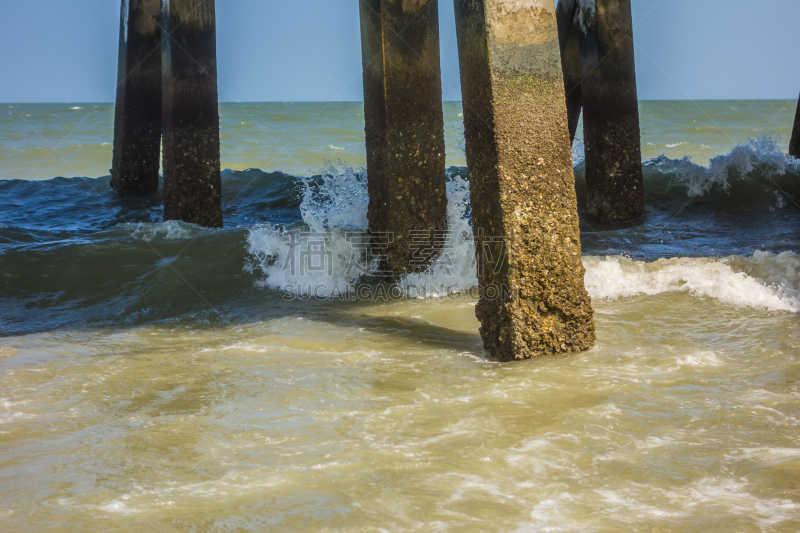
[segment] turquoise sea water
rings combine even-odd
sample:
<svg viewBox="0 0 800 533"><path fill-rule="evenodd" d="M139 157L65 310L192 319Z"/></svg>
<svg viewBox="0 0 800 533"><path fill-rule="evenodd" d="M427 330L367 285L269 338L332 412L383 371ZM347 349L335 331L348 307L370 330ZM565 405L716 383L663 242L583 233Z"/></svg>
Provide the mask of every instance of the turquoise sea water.
<svg viewBox="0 0 800 533"><path fill-rule="evenodd" d="M328 163L340 161L358 168L366 163L363 139L363 104L355 103L225 103L220 105L221 125L222 167L235 170L257 168L268 171L277 170L300 176L313 175ZM113 140L113 104L22 104L0 110L0 151L2 179L50 179L56 176L97 178L108 174ZM734 147L759 137L771 136L778 140L778 148L786 152L790 136L796 101L645 101L641 103L643 157L646 161L662 154L677 160L689 154L698 164L707 165L711 158L730 152ZM444 106L448 165L464 166L462 109L459 102L446 102Z"/></svg>

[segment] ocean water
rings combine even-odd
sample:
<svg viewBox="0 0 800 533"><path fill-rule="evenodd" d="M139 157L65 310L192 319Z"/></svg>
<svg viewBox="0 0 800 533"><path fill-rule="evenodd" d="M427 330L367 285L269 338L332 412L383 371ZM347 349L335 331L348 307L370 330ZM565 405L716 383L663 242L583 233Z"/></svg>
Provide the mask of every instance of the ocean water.
<svg viewBox="0 0 800 533"><path fill-rule="evenodd" d="M581 139L574 151L587 286L596 312L598 346L584 353L501 365L485 358L474 315L475 278L460 103L445 103L451 245L431 271L410 276L393 288L370 283L371 264L356 243L367 226L362 104L222 104L223 231L161 221L161 197L119 200L108 188L114 109L92 104L16 105L0 109L0 529L15 530L161 531L798 531L800 521L800 162L785 156L796 101L641 102L647 217L628 224L602 225L585 213ZM290 258L293 230L324 240L323 268L294 269Z"/></svg>

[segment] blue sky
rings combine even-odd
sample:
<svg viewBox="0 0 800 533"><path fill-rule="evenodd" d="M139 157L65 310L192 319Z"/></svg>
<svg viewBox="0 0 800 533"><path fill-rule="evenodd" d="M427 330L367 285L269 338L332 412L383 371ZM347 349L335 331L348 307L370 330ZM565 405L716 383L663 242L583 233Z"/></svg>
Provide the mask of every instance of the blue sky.
<svg viewBox="0 0 800 533"><path fill-rule="evenodd" d="M790 0L633 0L639 93L642 99L793 98L800 92L800 1ZM217 0L220 99L239 101L302 101L361 100L358 0ZM120 0L0 0L0 97L7 102L87 102L114 101ZM452 0L439 0L441 18L443 89L445 100L461 99Z"/></svg>

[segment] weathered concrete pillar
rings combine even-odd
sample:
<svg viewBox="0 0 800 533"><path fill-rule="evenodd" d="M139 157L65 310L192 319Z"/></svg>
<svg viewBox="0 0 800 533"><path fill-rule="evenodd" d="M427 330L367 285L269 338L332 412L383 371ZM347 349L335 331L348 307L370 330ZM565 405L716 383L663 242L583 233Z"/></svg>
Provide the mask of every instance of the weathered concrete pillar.
<svg viewBox="0 0 800 533"><path fill-rule="evenodd" d="M425 268L435 256L438 241L434 231L446 229L447 202L445 180L445 153L439 43L438 4L436 0L360 0L369 202L368 218L371 232L380 240L385 260L381 270L393 273L392 278ZM393 233L393 242L386 248L386 233Z"/></svg>
<svg viewBox="0 0 800 533"><path fill-rule="evenodd" d="M455 0L464 110L464 120L472 209L481 296L476 309L485 346L492 356L503 361L589 349L596 340L590 299L584 287L579 225L554 3L550 0Z"/></svg>
<svg viewBox="0 0 800 533"><path fill-rule="evenodd" d="M628 221L645 215L644 183L642 166L640 132L630 0L581 0L579 17L583 32L580 44L583 76L582 89L587 202L589 212L604 222Z"/></svg>
<svg viewBox="0 0 800 533"><path fill-rule="evenodd" d="M217 79L215 0L163 0L162 18L164 91L163 96L163 128L164 220L174 219L209 227L222 227L219 122Z"/></svg>
<svg viewBox="0 0 800 533"><path fill-rule="evenodd" d="M158 191L161 136L162 74L161 55L160 0L122 0L119 50L117 95L116 99L114 141L110 186L121 195L143 195Z"/></svg>
<svg viewBox="0 0 800 533"><path fill-rule="evenodd" d="M790 142L789 149L789 155L794 157L800 159L800 101L799 99L794 123L793 130Z"/></svg>
<svg viewBox="0 0 800 533"><path fill-rule="evenodd" d="M582 96L581 81L582 77L580 47L580 31L578 19L578 0L559 0L556 11L561 54L561 60L565 89L568 122L571 144L574 140L579 122L582 109Z"/></svg>

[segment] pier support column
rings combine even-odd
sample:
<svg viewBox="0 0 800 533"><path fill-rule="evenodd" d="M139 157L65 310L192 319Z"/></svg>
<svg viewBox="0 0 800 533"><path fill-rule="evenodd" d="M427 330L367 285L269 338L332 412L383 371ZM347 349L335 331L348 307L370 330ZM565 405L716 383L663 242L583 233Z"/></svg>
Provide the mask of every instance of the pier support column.
<svg viewBox="0 0 800 533"><path fill-rule="evenodd" d="M442 240L434 235L436 230L445 230L447 222L447 204L445 178L445 152L439 43L438 0L360 0L360 6L369 202L368 218L371 232L381 241L385 259L382 269L396 279L403 274L424 269L436 255L437 242ZM424 244L428 251L415 250L414 242ZM393 242L386 247L386 233L393 233Z"/></svg>
<svg viewBox="0 0 800 533"><path fill-rule="evenodd" d="M222 227L219 122L217 76L215 0L163 0L162 19L163 47L163 130L164 220L179 220L208 227Z"/></svg>
<svg viewBox="0 0 800 533"><path fill-rule="evenodd" d="M115 112L114 143L110 186L122 196L151 194L158 191L161 142L162 72L161 55L160 0L122 0L118 68L118 81Z"/></svg>
<svg viewBox="0 0 800 533"><path fill-rule="evenodd" d="M484 344L490 355L502 361L589 349L595 340L592 305L584 286L578 214L554 4L552 0L455 0L464 112L465 135L480 292L476 311Z"/></svg>
<svg viewBox="0 0 800 533"><path fill-rule="evenodd" d="M578 0L559 0L556 11L561 54L561 61L565 87L567 114L570 137L570 142L573 143L577 130L582 109L582 97L581 80L582 76L580 48L580 29L578 21Z"/></svg>
<svg viewBox="0 0 800 533"><path fill-rule="evenodd" d="M788 154L800 160L800 101L799 99L794 123L793 130L790 142Z"/></svg>
<svg viewBox="0 0 800 533"><path fill-rule="evenodd" d="M603 222L614 222L631 220L645 215L644 182L641 155L641 145L630 0L590 0L581 2L580 23L582 28L581 51L583 78L582 87L587 203L589 212Z"/></svg>

